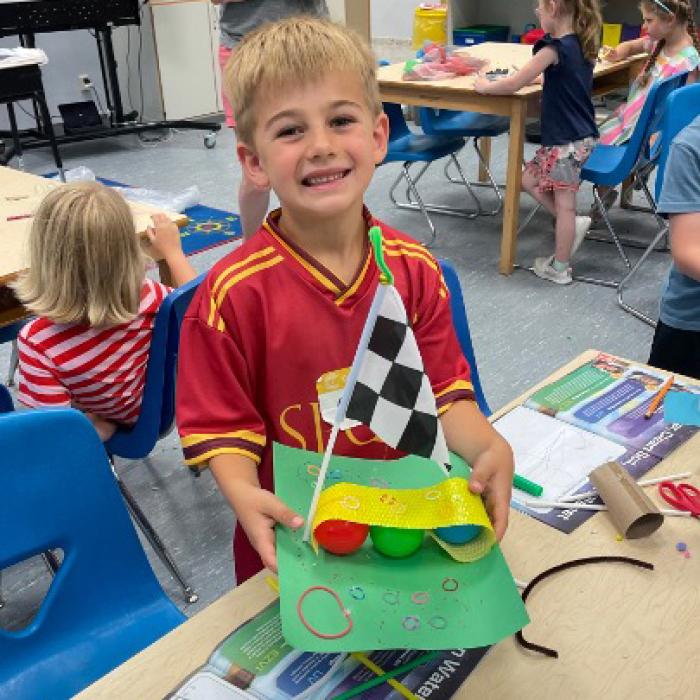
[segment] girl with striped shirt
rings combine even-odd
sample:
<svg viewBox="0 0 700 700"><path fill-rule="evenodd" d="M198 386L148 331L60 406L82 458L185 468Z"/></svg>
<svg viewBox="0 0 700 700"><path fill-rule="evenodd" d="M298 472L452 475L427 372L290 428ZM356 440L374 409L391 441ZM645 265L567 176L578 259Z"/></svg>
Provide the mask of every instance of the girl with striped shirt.
<svg viewBox="0 0 700 700"><path fill-rule="evenodd" d="M22 329L18 339L20 379L17 399L31 408L73 407L83 411L93 424L103 441L109 440L118 424L133 424L140 411L155 314L170 288L145 277L146 260L135 232L133 216L127 203L119 194L98 183L74 183L52 190L42 202L34 218L29 240L29 270L15 283L15 292L26 308L37 316ZM146 231L154 252L165 259L176 285L182 285L196 275L183 253L177 226L164 214L153 216L153 226Z"/></svg>

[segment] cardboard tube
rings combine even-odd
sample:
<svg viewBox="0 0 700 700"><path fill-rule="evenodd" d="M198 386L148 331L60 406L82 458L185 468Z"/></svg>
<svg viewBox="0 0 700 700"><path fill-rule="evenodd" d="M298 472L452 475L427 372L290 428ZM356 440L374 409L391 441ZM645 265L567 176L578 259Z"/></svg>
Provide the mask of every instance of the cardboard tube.
<svg viewBox="0 0 700 700"><path fill-rule="evenodd" d="M617 462L609 462L597 468L588 477L608 507L611 518L621 534L628 539L635 539L649 536L663 524L664 516L624 468Z"/></svg>

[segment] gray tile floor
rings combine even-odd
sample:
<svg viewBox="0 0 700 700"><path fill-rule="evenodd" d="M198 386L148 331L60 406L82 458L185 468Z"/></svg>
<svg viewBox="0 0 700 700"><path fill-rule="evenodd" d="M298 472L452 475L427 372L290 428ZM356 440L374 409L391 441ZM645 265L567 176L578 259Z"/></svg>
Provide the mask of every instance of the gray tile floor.
<svg viewBox="0 0 700 700"><path fill-rule="evenodd" d="M483 217L470 221L438 215L439 236L433 253L452 260L462 280L481 377L492 409L498 408L583 350L594 347L641 361L646 360L653 331L616 307L614 290L577 283L564 288L541 281L523 269L506 278L497 273L501 217ZM198 603L185 607L177 587L146 547L166 591L189 616L234 586L231 556L232 516L208 473L195 480L183 466L181 453L174 434L163 440L148 460L118 463L118 469L200 596ZM143 147L134 135L71 146L62 149L67 167L85 165L101 176L144 187L173 191L194 184L200 186L203 204L236 211L235 193L241 174L234 156L234 136L227 130L221 133L216 149L205 150L200 132L172 132L164 143ZM49 584L40 561L11 568L3 574L2 594L8 604L0 612L0 626L24 624ZM426 236L426 227L419 214L393 209L386 194L398 170L397 164L379 168L365 199L371 210L386 222L419 238ZM649 314L655 315L660 288L670 261L668 254L654 254L629 297ZM611 245L585 241L574 265L577 273L613 277L622 273L621 263ZM536 255L547 254L554 248L550 218L539 213L519 239L518 260L529 266ZM421 190L440 202L461 205L460 188L445 182L440 165L427 172ZM648 240L654 231L654 217L614 209L614 220L623 234ZM503 136L494 142L493 167L496 180L504 183L507 141ZM51 159L43 152L29 152L25 158L26 169L40 174L52 168ZM224 246L192 258L197 270L205 270L231 248ZM0 345L0 374L5 375L10 349ZM471 150L462 155L462 162L472 174L476 168ZM590 188L581 190L580 209L587 209L591 201ZM532 207L531 199L521 197L521 219ZM528 144L527 155L535 149ZM638 251L629 251L635 260ZM485 201L493 198L484 192Z"/></svg>

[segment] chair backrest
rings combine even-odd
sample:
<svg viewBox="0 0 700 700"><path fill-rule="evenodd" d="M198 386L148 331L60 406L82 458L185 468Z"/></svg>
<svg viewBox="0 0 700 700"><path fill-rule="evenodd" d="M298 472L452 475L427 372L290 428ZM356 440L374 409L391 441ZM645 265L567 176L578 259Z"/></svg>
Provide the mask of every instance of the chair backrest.
<svg viewBox="0 0 700 700"><path fill-rule="evenodd" d="M626 148L625 155L618 168L626 175L631 172L645 149L648 149L650 141L653 135L660 131L667 99L672 92L685 84L689 72L682 72L657 82L651 87L644 104L643 108Z"/></svg>
<svg viewBox="0 0 700 700"><path fill-rule="evenodd" d="M108 453L129 459L138 459L146 456L151 452L157 441L171 429L174 421L175 407L175 386L180 329L183 317L200 283L205 278L205 273L172 291L165 299L157 311L149 354L142 404L139 416L135 424L128 428L120 427L104 446Z"/></svg>
<svg viewBox="0 0 700 700"><path fill-rule="evenodd" d="M405 136L411 133L404 117L400 104L392 103L383 103L383 108L389 120L389 149L392 142Z"/></svg>
<svg viewBox="0 0 700 700"><path fill-rule="evenodd" d="M0 413L4 413L13 411L14 409L12 398L8 390L5 386L0 384Z"/></svg>
<svg viewBox="0 0 700 700"><path fill-rule="evenodd" d="M676 136L697 117L700 115L700 82L682 87L669 95L666 103L663 121L661 150L657 169L655 191L657 203L661 192L671 145Z"/></svg>
<svg viewBox="0 0 700 700"><path fill-rule="evenodd" d="M479 375L470 332L466 308L459 279L455 270L447 260L440 260L439 262L447 288L450 294L450 301L453 323L462 350L470 366L471 372L471 378L478 406L486 416L490 416L492 412L485 397Z"/></svg>
<svg viewBox="0 0 700 700"><path fill-rule="evenodd" d="M68 698L180 623L185 618L165 596L148 562L128 514L102 444L92 426L82 413L69 408L9 413L0 417L0 570L48 550L63 549L64 558L34 619L21 631L0 630L0 698ZM155 611L164 612L156 619Z"/></svg>

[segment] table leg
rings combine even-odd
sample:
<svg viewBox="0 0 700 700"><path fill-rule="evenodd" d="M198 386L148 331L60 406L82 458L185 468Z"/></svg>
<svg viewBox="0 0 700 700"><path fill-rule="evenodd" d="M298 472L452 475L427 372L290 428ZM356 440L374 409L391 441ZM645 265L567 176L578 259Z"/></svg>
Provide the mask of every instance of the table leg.
<svg viewBox="0 0 700 700"><path fill-rule="evenodd" d="M504 211L499 269L501 274L510 275L513 269L517 245L517 234L519 215L520 194L522 177L524 136L527 107L526 103L519 99L513 99L511 108L509 144Z"/></svg>
<svg viewBox="0 0 700 700"><path fill-rule="evenodd" d="M491 137L483 137L479 139L480 149L485 163L490 167L491 163L491 153L492 141ZM483 163L479 160L478 179L479 183L490 183L488 176L487 171Z"/></svg>

